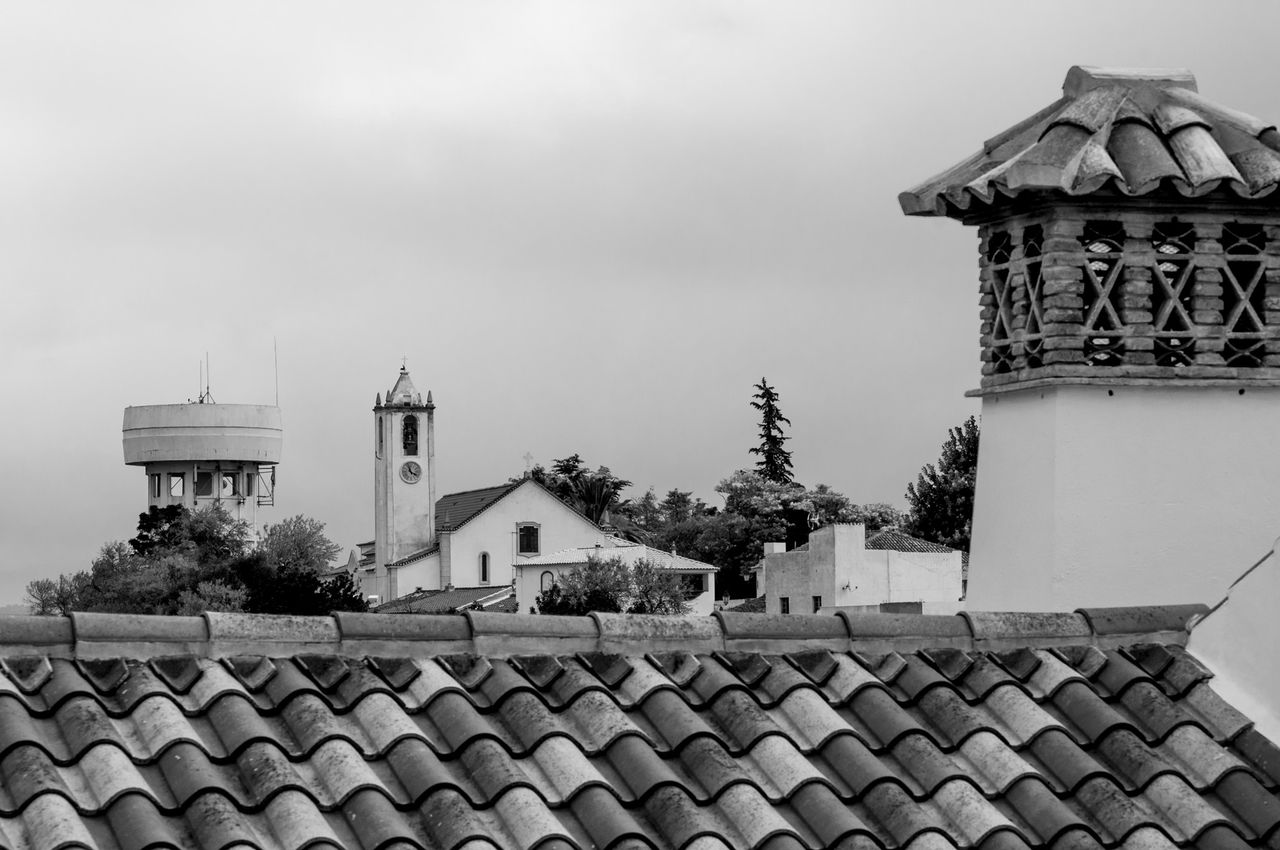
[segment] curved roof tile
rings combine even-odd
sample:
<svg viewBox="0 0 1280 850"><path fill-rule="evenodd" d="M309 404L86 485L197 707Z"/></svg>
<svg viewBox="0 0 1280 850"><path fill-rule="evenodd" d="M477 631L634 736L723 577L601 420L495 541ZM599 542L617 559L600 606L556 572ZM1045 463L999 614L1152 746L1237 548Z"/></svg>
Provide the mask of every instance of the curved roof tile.
<svg viewBox="0 0 1280 850"><path fill-rule="evenodd" d="M900 207L909 215L961 216L975 205L991 205L1027 192L1050 192L1076 198L1111 189L1127 196L1143 196L1168 188L1185 197L1198 197L1223 189L1242 199L1259 199L1270 195L1280 183L1280 135L1274 126L1246 113L1210 102L1197 93L1194 77L1185 71L1150 71L1073 66L1065 77L1063 98L988 141L978 153L899 196Z"/></svg>

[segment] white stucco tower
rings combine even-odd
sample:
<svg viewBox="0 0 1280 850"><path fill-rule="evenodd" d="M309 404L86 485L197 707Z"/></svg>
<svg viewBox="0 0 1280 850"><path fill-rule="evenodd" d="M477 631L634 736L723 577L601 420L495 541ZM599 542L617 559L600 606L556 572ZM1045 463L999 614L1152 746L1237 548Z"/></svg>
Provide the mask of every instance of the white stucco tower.
<svg viewBox="0 0 1280 850"><path fill-rule="evenodd" d="M402 368L392 389L376 397L374 410L375 593L384 602L398 595L396 569L387 567L405 556L425 549L434 543L435 472L434 405L429 391L425 401L415 388L407 370Z"/></svg>
<svg viewBox="0 0 1280 850"><path fill-rule="evenodd" d="M273 406L197 402L184 404L133 406L125 408L122 427L124 460L127 465L143 466L147 475L148 505L160 507L179 504L193 510L217 502L232 516L258 528L258 507L274 505L275 467L281 459L282 429L280 408Z"/></svg>
<svg viewBox="0 0 1280 850"><path fill-rule="evenodd" d="M1081 606L1213 600L1280 535L1280 191L1280 137L1275 126L1203 98L1190 72L1072 67L1060 99L986 142L977 154L898 198L906 214L952 217L979 229L982 372L982 419L968 601L974 610L1060 610Z"/></svg>

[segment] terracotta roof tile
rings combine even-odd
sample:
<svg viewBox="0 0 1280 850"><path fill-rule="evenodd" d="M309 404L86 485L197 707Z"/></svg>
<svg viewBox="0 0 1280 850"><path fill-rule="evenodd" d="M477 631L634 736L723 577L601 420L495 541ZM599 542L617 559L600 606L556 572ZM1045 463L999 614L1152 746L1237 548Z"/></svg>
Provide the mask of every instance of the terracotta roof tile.
<svg viewBox="0 0 1280 850"><path fill-rule="evenodd" d="M902 552L939 553L949 553L957 550L941 544L910 536L902 532L890 529L886 529L866 537L865 550L886 550Z"/></svg>
<svg viewBox="0 0 1280 850"><path fill-rule="evenodd" d="M1195 79L1186 71L1142 71L1071 67L1063 86L1063 97L986 143L978 153L899 196L900 207L908 214L960 216L973 207L994 204L1023 193L1048 192L1080 196L1111 190L1131 197L1166 191L1193 198L1217 191L1238 199L1259 199L1270 195L1280 183L1280 138L1273 125L1210 101L1197 93Z"/></svg>
<svg viewBox="0 0 1280 850"><path fill-rule="evenodd" d="M1125 625L1123 643L1078 625L1118 622L1115 618L827 618L722 617L668 622L476 615L423 618L362 615L297 621L222 618L151 624L146 619L98 619L93 626L135 652L111 657L112 639L85 645L48 643L35 655L7 655L0 680L0 844L28 847L210 846L287 847L846 847L861 850L1040 850L1260 847L1280 834L1276 748L1212 691L1208 671L1176 643L1152 644ZM1155 617L1132 613L1166 641L1173 632ZM218 646L272 653L219 657ZM673 649L683 634L707 651ZM18 646L36 645L12 628Z"/></svg>

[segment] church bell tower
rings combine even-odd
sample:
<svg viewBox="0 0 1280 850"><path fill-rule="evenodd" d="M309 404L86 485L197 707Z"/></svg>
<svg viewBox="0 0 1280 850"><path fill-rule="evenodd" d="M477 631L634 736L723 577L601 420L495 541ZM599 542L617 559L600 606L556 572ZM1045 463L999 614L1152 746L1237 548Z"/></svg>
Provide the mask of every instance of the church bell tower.
<svg viewBox="0 0 1280 850"><path fill-rule="evenodd" d="M1280 136L1275 125L1203 97L1189 71L1072 67L1056 102L991 139L972 157L898 197L906 214L951 217L978 230L982 357L982 426L973 521L969 605L976 610L1064 610L1079 605L1122 605L1211 600L1274 539L1280 528L1280 251Z"/></svg>
<svg viewBox="0 0 1280 850"><path fill-rule="evenodd" d="M406 368L402 367L393 389L375 399L374 418L375 588L366 588L366 594L378 596L381 603L399 596L396 561L433 545L435 521L434 405L430 391L424 400L417 391Z"/></svg>

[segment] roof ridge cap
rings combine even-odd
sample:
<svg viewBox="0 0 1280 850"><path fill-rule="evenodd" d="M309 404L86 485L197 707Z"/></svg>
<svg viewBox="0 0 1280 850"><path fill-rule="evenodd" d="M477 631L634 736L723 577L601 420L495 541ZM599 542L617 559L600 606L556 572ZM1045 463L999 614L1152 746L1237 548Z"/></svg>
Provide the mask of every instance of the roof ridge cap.
<svg viewBox="0 0 1280 850"><path fill-rule="evenodd" d="M504 489L508 489L517 486L527 480L533 479L521 479L520 481L474 488L442 494L437 500L452 496L456 496L485 491Z"/></svg>
<svg viewBox="0 0 1280 850"><path fill-rule="evenodd" d="M717 611L712 616L602 615L575 617L467 611L464 615L406 615L342 612L327 617L209 612L199 616L165 616L76 612L66 617L0 616L0 657L24 653L73 658L126 657L144 659L180 653L212 658L241 654L280 656L310 653L344 655L463 652L495 655L589 651L642 654L692 637L701 651L739 650L786 653L806 649L910 651L921 648L946 647L973 650L1090 644L1108 648L1139 639L1185 644L1189 619L1207 608L1206 604L1082 608L1074 612L962 612L956 615L864 613L837 609L834 614L779 615Z"/></svg>
<svg viewBox="0 0 1280 850"><path fill-rule="evenodd" d="M1063 95L1069 97L1077 97L1093 89L1109 86L1132 88L1139 86L1162 88L1185 88L1198 92L1198 85L1194 75L1189 68L1150 68L1073 65L1068 71L1063 83Z"/></svg>

